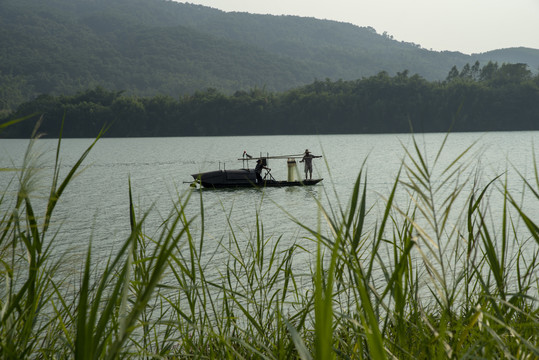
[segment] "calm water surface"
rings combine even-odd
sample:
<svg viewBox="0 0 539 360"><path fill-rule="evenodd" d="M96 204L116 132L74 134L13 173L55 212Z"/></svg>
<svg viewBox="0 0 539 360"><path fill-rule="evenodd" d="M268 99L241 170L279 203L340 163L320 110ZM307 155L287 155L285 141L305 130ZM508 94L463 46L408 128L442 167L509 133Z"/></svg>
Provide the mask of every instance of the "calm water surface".
<svg viewBox="0 0 539 360"><path fill-rule="evenodd" d="M256 213L260 216L266 237L282 236L283 245L304 241L305 232L291 220L290 215L309 226L316 227L319 217L315 199L320 199L325 206L347 205L353 185L364 162L367 176L368 200L377 209L384 207L383 196L388 196L405 154L404 148L412 149L412 138L408 135L330 135L326 136L278 136L101 139L85 161L86 167L71 183L57 207L54 218L54 229L59 231L56 241L56 252L67 254L78 267L91 239L94 256L107 256L123 242L129 232L129 211L128 182L130 178L138 214L152 210L143 231L150 236L157 237L163 221L170 213L175 202L189 191L190 174L222 168L232 169L241 167L241 161L237 161L245 150L252 155L267 154L271 155L300 154L307 148L316 155L324 156L314 161L314 177L325 178L321 185L305 188L274 188L263 191L249 189L201 191L206 216L204 228L207 253L212 254L219 240L228 234L230 225L241 240L247 241L256 230ZM539 143L539 132L514 132L510 133L474 133L450 135L439 162L446 167L457 155L476 142L470 154L480 169L480 181L484 184L497 175L505 174L509 177L510 191L517 194L521 192L522 182L518 181L517 170L533 182L533 144ZM57 142L53 140L39 140L35 148L44 155L37 160L40 170L35 186L36 205L47 195ZM0 167L5 168L17 168L21 166L28 140L0 140ZM92 140L88 139L64 139L62 143L61 160L62 174L65 175ZM428 134L415 136L428 160L432 164L445 134ZM15 172L1 172L0 186L8 194L2 208L10 204L16 184L8 185ZM287 179L287 160L271 160L272 175L278 180ZM198 195L192 198L187 207L189 216L197 217L201 208ZM200 233L200 221L195 221L192 228L196 237ZM398 201L408 201L404 191Z"/></svg>

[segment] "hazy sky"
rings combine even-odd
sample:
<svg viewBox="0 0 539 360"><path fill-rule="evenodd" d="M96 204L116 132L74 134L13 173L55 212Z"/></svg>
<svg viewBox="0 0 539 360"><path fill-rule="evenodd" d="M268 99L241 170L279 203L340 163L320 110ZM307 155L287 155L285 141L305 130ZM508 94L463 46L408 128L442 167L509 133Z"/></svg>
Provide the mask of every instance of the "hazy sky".
<svg viewBox="0 0 539 360"><path fill-rule="evenodd" d="M458 51L469 54L502 48L523 46L539 49L539 0L363 0L209 0L180 1L208 6L226 11L236 11L263 14L306 16L352 23L359 26L371 26L380 34L387 32L397 40L416 43L427 49Z"/></svg>

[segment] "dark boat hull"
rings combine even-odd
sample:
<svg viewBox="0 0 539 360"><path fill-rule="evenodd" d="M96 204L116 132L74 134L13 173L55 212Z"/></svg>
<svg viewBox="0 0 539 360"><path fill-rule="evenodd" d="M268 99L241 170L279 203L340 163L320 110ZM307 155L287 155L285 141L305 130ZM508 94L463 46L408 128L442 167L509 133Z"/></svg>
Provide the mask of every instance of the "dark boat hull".
<svg viewBox="0 0 539 360"><path fill-rule="evenodd" d="M241 169L237 170L220 170L194 174L191 176L205 188L224 188L247 187L280 187L303 186L315 185L324 179L310 179L298 181L288 181L266 180L261 184L256 184L256 175L253 169Z"/></svg>

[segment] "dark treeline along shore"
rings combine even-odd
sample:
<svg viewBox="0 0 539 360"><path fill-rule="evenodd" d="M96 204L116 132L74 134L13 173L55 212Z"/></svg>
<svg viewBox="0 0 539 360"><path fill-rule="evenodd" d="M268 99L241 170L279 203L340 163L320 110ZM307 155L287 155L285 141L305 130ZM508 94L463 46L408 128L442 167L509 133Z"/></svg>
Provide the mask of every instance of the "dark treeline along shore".
<svg viewBox="0 0 539 360"><path fill-rule="evenodd" d="M106 124L113 124L106 135L112 137L202 136L225 135L375 133L391 133L414 132L539 130L539 75L534 75L525 64L499 64L490 62L482 67L477 61L474 65L467 64L460 69L454 66L443 81L428 81L418 75L410 75L407 70L392 76L385 72L353 81L319 81L284 92L270 92L263 88L256 88L227 95L213 87L174 99L167 95L140 97L98 87L71 95L42 95L31 101L21 104L15 111L3 115L2 122L30 115L43 116L41 131L50 137L58 137L63 117L65 120L63 137L94 137ZM34 121L24 121L3 132L1 137L22 138L29 137Z"/></svg>

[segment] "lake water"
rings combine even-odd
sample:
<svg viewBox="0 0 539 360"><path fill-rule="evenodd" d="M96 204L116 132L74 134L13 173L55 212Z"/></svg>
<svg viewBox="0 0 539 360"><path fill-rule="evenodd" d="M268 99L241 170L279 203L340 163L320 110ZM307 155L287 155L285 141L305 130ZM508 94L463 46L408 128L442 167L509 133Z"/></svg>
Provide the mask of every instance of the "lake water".
<svg viewBox="0 0 539 360"><path fill-rule="evenodd" d="M413 150L412 136L397 135L254 136L242 137L139 138L101 139L85 161L85 170L71 182L54 213L54 231L59 231L55 243L55 252L68 254L74 267L79 267L91 239L94 257L106 257L123 242L129 232L129 211L128 182L130 178L138 215L151 211L143 231L150 236L157 236L163 221L170 213L178 199L194 189L189 186L193 173L221 168L233 169L242 167L239 159L245 150L252 155L267 154L271 155L300 154L307 148L316 155L323 155L322 159L314 160L314 178L325 178L319 185L305 188L273 188L260 191L254 189L212 190L202 191L205 221L204 230L208 254L212 254L218 241L230 232L229 224L240 239L247 241L256 230L256 217L258 212L266 236L281 237L284 245L301 241L308 234L292 220L291 216L316 229L320 214L315 200L319 199L325 207L337 209L348 204L354 183L363 164L367 177L368 200L375 212L383 209L384 200L389 194L406 153L404 148ZM534 167L532 151L535 144L539 143L539 132L511 132L507 133L479 133L451 134L436 168L440 170L452 162L456 156L476 142L468 158L473 166L463 171L462 177L479 174L478 183L483 184L500 174L509 178L509 191L516 195L522 194L522 183L519 179L518 171L532 183ZM35 203L40 204L48 193L56 148L57 140L39 140L36 145L37 152L44 155L36 161L40 170L35 186ZM28 140L0 140L0 167L12 169L21 167ZM61 154L62 179L90 143L92 139L63 139ZM446 134L415 135L428 160L431 165ZM12 204L17 182L9 184L16 172L0 172L0 186L6 194L2 209ZM287 179L287 160L271 160L269 165L276 180ZM195 218L199 215L200 205L198 192L187 205L187 213ZM410 199L403 188L397 196L398 202L405 203ZM196 238L200 233L200 224L197 219L191 226ZM532 217L537 215L535 204L529 206Z"/></svg>

